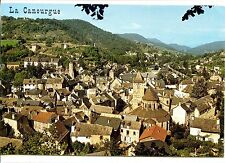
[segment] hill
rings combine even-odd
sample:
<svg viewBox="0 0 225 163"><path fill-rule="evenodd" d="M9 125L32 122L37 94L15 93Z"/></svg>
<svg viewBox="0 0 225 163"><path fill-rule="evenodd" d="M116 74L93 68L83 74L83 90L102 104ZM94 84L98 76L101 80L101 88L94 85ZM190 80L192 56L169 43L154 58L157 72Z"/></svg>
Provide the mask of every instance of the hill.
<svg viewBox="0 0 225 163"><path fill-rule="evenodd" d="M119 34L117 35L123 38L128 39L128 40L136 42L149 44L150 42L150 41L141 35L134 33L126 33L122 34Z"/></svg>
<svg viewBox="0 0 225 163"><path fill-rule="evenodd" d="M147 44L156 46L160 48L163 48L169 50L173 50L186 53L197 55L201 55L205 53L209 53L222 50L225 49L225 41L218 41L201 45L193 48L191 48L187 46L176 44L168 44L163 42L158 39L154 38L146 38L138 34L132 33L127 33L123 34L119 34L119 36L130 40L133 41L143 43L147 43Z"/></svg>
<svg viewBox="0 0 225 163"><path fill-rule="evenodd" d="M225 49L225 41L215 41L217 42L213 42L201 45L194 48L192 48L189 50L188 51L189 53L198 54L210 53L213 52L223 50Z"/></svg>
<svg viewBox="0 0 225 163"><path fill-rule="evenodd" d="M107 32L95 26L88 22L81 20L76 19L66 20L44 19L28 19L7 17L3 16L2 19L3 22L2 31L4 35L4 39L18 39L18 35L19 36L28 41L33 41L42 42L50 39L54 42L72 42L77 44L92 45L103 48L115 53L119 54L123 54L127 51L134 50L138 49L137 45L133 42L123 38L119 37L118 35Z"/></svg>

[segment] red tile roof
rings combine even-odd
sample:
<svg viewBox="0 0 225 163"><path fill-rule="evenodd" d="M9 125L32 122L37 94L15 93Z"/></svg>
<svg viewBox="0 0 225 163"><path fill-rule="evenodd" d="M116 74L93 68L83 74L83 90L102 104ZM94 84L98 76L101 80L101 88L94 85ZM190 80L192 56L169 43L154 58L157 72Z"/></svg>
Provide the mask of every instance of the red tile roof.
<svg viewBox="0 0 225 163"><path fill-rule="evenodd" d="M40 112L40 113L32 117L34 118L31 118L35 121L41 122L44 123L51 123L51 120L57 116L55 113L51 112Z"/></svg>
<svg viewBox="0 0 225 163"><path fill-rule="evenodd" d="M167 131L164 129L156 125L155 125L151 127L144 130L144 131L141 135L139 139L140 140L142 140L148 138L153 138L155 140L160 140L164 142L167 135Z"/></svg>

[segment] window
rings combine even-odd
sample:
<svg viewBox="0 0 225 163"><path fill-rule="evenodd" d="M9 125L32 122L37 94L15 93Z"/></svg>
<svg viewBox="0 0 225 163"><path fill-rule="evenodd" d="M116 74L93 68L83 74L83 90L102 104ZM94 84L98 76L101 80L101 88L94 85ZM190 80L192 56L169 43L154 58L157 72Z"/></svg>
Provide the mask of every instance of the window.
<svg viewBox="0 0 225 163"><path fill-rule="evenodd" d="M100 140L104 139L103 138L102 134L100 137Z"/></svg>
<svg viewBox="0 0 225 163"><path fill-rule="evenodd" d="M136 132L134 130L133 135L136 135Z"/></svg>
<svg viewBox="0 0 225 163"><path fill-rule="evenodd" d="M121 133L123 133L123 129L121 129Z"/></svg>
<svg viewBox="0 0 225 163"><path fill-rule="evenodd" d="M128 129L126 133L127 133L128 136L129 134L129 130Z"/></svg>

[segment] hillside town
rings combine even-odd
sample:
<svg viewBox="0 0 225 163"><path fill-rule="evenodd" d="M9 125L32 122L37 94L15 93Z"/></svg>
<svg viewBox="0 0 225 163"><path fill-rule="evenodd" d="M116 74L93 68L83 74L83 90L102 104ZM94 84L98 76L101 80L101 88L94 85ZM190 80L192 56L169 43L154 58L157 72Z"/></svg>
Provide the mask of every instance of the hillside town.
<svg viewBox="0 0 225 163"><path fill-rule="evenodd" d="M45 72L38 78L24 78L22 85L15 86L11 84L10 93L2 82L0 82L0 147L3 155L6 149L14 151L24 146L32 148L25 142L39 134L38 141L44 136L50 138L44 140L43 144L49 149L55 147L56 152L51 154L70 155L111 156L115 155L128 156L137 156L141 155L156 156L222 156L218 153L223 153L223 131L220 126L223 121L224 78L221 75L219 67L214 67L210 71L200 64L196 63L196 70L200 72L204 71L208 73L208 78L197 74L192 74L192 77L188 77L184 74L170 67L170 63L160 66L156 69L149 69L145 72L132 68L129 64L123 65L107 61L93 73L82 66L80 62L82 55L70 59L68 67L63 68L59 61L60 58L46 56L41 58L37 52L35 56L23 58L20 62L8 62L0 67L14 70L22 68L26 70L32 67L38 67ZM169 83L159 75L162 70L166 70L177 80L176 84ZM181 145L187 146L188 141L194 143L188 146L194 146L194 151L184 152L184 150L178 154ZM30 51L36 52L38 47L32 44ZM29 149L26 149L28 154L40 154L38 153L29 153ZM95 69L95 65L91 63L90 67ZM63 49L69 48L64 44ZM84 151L87 146L88 143L88 150ZM224 55L223 51L220 55ZM41 147L37 147L37 151Z"/></svg>

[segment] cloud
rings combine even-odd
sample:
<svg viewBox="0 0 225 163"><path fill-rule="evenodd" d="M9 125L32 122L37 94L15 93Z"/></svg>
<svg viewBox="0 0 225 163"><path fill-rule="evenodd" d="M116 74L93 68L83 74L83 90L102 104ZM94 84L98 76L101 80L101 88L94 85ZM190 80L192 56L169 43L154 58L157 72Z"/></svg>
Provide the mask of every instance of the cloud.
<svg viewBox="0 0 225 163"><path fill-rule="evenodd" d="M132 23L128 23L122 27L122 29L129 30L135 30L143 28L141 27L143 26L137 23L133 22Z"/></svg>
<svg viewBox="0 0 225 163"><path fill-rule="evenodd" d="M130 27L133 29L140 29L142 26L140 24L133 22L133 24L132 22Z"/></svg>

